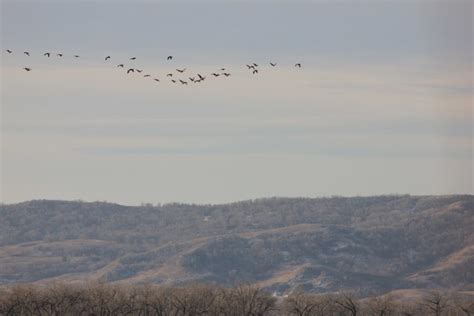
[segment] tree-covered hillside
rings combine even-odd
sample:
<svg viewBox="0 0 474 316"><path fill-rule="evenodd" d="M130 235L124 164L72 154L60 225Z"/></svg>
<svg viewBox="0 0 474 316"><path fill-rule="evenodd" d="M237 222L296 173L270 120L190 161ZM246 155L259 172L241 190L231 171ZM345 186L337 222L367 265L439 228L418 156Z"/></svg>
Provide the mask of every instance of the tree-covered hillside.
<svg viewBox="0 0 474 316"><path fill-rule="evenodd" d="M224 285L232 285L244 282L257 284L283 294L299 288L312 292L329 292L341 289L361 289L366 292L382 292L403 288L455 287L474 290L474 197L469 195L443 196L404 196L308 198L271 198L220 205L196 205L174 204L133 207L101 202L94 203L40 200L0 206L0 284L31 282L100 280L111 282L177 284L202 281Z"/></svg>

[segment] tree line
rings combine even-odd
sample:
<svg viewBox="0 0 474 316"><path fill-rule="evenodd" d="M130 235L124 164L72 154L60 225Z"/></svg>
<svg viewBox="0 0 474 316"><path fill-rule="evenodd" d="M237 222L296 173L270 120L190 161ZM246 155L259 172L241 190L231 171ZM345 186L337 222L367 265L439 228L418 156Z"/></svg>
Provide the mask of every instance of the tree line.
<svg viewBox="0 0 474 316"><path fill-rule="evenodd" d="M100 284L78 285L55 284L47 286L22 285L0 289L0 315L23 315L58 316L62 315L109 316L115 315L158 316L189 316L198 315L221 316L261 316L270 315L319 316L350 316L365 315L376 316L445 315L449 316L474 315L474 297L460 293L436 291L427 292L421 298L405 301L396 299L390 295L362 299L350 292L342 292L334 294L313 294L297 292L287 296L275 296L255 286L245 285L228 288L199 284L176 287L168 287L153 285L120 285Z"/></svg>

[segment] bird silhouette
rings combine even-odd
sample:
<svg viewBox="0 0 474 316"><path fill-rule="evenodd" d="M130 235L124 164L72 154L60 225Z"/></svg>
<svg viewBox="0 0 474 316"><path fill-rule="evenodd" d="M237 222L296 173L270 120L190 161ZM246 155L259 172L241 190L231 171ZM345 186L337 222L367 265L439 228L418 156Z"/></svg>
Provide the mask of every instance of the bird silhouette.
<svg viewBox="0 0 474 316"><path fill-rule="evenodd" d="M57 55L58 57L62 57L64 55L62 53L58 53Z"/></svg>
<svg viewBox="0 0 474 316"><path fill-rule="evenodd" d="M124 66L124 64L118 64L117 67L119 67L123 68Z"/></svg>
<svg viewBox="0 0 474 316"><path fill-rule="evenodd" d="M22 69L26 70L27 72L31 71L31 68L26 67Z"/></svg>
<svg viewBox="0 0 474 316"><path fill-rule="evenodd" d="M245 65L249 68L247 69L255 69L255 66L251 65L247 65L249 64Z"/></svg>
<svg viewBox="0 0 474 316"><path fill-rule="evenodd" d="M79 58L81 56L77 55L74 55L75 58Z"/></svg>
<svg viewBox="0 0 474 316"><path fill-rule="evenodd" d="M171 82L176 83L176 80L171 80Z"/></svg>
<svg viewBox="0 0 474 316"><path fill-rule="evenodd" d="M168 55L167 60L172 60L173 56L169 56Z"/></svg>
<svg viewBox="0 0 474 316"><path fill-rule="evenodd" d="M187 82L180 79L179 81L184 85L188 85L188 83Z"/></svg>
<svg viewBox="0 0 474 316"><path fill-rule="evenodd" d="M43 54L45 55L43 56L50 57L50 53L48 52L47 52Z"/></svg>
<svg viewBox="0 0 474 316"><path fill-rule="evenodd" d="M195 77L188 77L190 81L194 82L195 81Z"/></svg>
<svg viewBox="0 0 474 316"><path fill-rule="evenodd" d="M14 51L7 49L6 52L10 54Z"/></svg>
<svg viewBox="0 0 474 316"><path fill-rule="evenodd" d="M105 59L106 61L112 57L110 56L106 56Z"/></svg>
<svg viewBox="0 0 474 316"><path fill-rule="evenodd" d="M134 69L139 73L141 73L143 70L138 69Z"/></svg>
<svg viewBox="0 0 474 316"><path fill-rule="evenodd" d="M231 74L229 73L225 73L224 71L223 75L227 77L231 76Z"/></svg>
<svg viewBox="0 0 474 316"><path fill-rule="evenodd" d="M253 74L257 74L258 72L258 70L256 68L254 71L253 69Z"/></svg>
<svg viewBox="0 0 474 316"><path fill-rule="evenodd" d="M222 68L219 70L224 71L226 70L226 68Z"/></svg>
<svg viewBox="0 0 474 316"><path fill-rule="evenodd" d="M278 64L276 63L274 63L270 62L270 65L274 67Z"/></svg>
<svg viewBox="0 0 474 316"><path fill-rule="evenodd" d="M23 53L28 56L30 56L30 53L26 51Z"/></svg>
<svg viewBox="0 0 474 316"><path fill-rule="evenodd" d="M301 68L301 63L297 63L296 62L295 67Z"/></svg>
<svg viewBox="0 0 474 316"><path fill-rule="evenodd" d="M206 77L199 74L196 75L198 76L200 80L204 80L205 78Z"/></svg>
<svg viewBox="0 0 474 316"><path fill-rule="evenodd" d="M129 72L134 72L134 70L135 69L131 68L127 70L127 74L131 73Z"/></svg>
<svg viewBox="0 0 474 316"><path fill-rule="evenodd" d="M145 77L149 77L151 76L147 74L145 75L143 76Z"/></svg>
<svg viewBox="0 0 474 316"><path fill-rule="evenodd" d="M176 69L177 72L183 73L186 69L187 68L182 68L184 69Z"/></svg>
<svg viewBox="0 0 474 316"><path fill-rule="evenodd" d="M254 67L258 67L258 64L254 63L253 64Z"/></svg>
<svg viewBox="0 0 474 316"><path fill-rule="evenodd" d="M169 73L165 76L170 77L174 76L173 75L172 73Z"/></svg>
<svg viewBox="0 0 474 316"><path fill-rule="evenodd" d="M216 77L220 76L220 74L214 73L211 74Z"/></svg>
<svg viewBox="0 0 474 316"><path fill-rule="evenodd" d="M132 57L132 58L129 59L131 60L136 60L136 57Z"/></svg>
<svg viewBox="0 0 474 316"><path fill-rule="evenodd" d="M159 82L160 82L160 80L156 78L154 78L154 81Z"/></svg>

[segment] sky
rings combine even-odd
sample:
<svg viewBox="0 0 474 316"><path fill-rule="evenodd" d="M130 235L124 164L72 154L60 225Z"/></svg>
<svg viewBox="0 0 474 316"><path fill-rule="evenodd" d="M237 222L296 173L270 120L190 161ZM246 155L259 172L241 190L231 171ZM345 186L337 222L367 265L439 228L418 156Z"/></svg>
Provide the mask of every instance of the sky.
<svg viewBox="0 0 474 316"><path fill-rule="evenodd" d="M182 202L195 203L221 203L272 196L345 196L391 194L473 194L473 2L469 1L175 1L25 1L1 0L1 202L12 203L33 199L98 200L126 204ZM207 76L206 82L185 86L171 84L165 75L177 68L186 68L184 75L215 72L223 67L233 75L227 78ZM120 62L161 79L160 84L116 67ZM252 76L245 65L254 62L259 64L260 73ZM42 56L45 51L64 54L63 58Z"/></svg>

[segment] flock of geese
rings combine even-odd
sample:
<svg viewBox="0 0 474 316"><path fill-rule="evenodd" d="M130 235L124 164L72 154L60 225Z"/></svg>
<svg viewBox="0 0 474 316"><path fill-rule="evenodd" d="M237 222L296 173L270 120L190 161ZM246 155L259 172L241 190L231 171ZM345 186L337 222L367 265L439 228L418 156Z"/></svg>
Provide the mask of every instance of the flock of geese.
<svg viewBox="0 0 474 316"><path fill-rule="evenodd" d="M188 85L189 81L195 84L202 82L206 79L206 76L221 77L230 77L232 74L225 68L220 68L218 71L205 75L198 73L191 76L185 67L181 69L177 68L175 73L171 72L166 74L165 78L174 83L180 83L183 85ZM132 74L130 73L140 74L145 78L149 78L158 83L164 80L143 71L145 70L129 66L126 67L124 63L120 63L115 66L118 68L126 69L126 74ZM247 69L254 75L258 75L261 68L257 63L246 64ZM65 54L59 53L43 52L43 57L49 58L53 57L62 58ZM112 56L108 55L104 57L104 62L111 62ZM138 58L136 57L130 57L128 62L132 63ZM22 67L27 72L33 71L29 65L28 67ZM277 67L277 63L273 62L269 62L270 67ZM166 61L173 61L173 56L166 56ZM302 63L297 63L293 66L297 68L302 68ZM30 57L30 52L24 50L23 55ZM10 49L6 49L7 54L12 54L15 52ZM75 58L80 58L80 55L71 55Z"/></svg>

